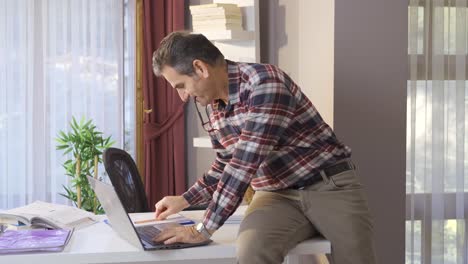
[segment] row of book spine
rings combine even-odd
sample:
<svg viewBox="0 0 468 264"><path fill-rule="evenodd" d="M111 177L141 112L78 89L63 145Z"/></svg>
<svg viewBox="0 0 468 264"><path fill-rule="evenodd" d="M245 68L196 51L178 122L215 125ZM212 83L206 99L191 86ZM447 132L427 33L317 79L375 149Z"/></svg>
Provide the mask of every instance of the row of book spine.
<svg viewBox="0 0 468 264"><path fill-rule="evenodd" d="M192 17L192 24L194 32L204 32L226 30L242 30L242 14L240 8L235 4L214 3L212 4L189 6Z"/></svg>

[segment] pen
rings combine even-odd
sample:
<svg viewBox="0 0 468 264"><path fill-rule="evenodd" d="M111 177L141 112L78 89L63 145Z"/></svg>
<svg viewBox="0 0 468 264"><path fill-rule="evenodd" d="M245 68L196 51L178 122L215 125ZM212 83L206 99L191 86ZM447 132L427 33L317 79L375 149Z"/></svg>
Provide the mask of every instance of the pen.
<svg viewBox="0 0 468 264"><path fill-rule="evenodd" d="M158 221L155 219L148 219L146 220L141 220L133 222L136 224L139 224L151 222ZM178 223L182 225L188 225L195 224L195 222L191 220L184 220L186 221L175 222Z"/></svg>
<svg viewBox="0 0 468 264"><path fill-rule="evenodd" d="M148 223L149 222L158 221L155 219L148 219L146 220L141 220L133 222L136 224Z"/></svg>
<svg viewBox="0 0 468 264"><path fill-rule="evenodd" d="M111 225L108 219L104 219L103 222L108 225L111 226Z"/></svg>

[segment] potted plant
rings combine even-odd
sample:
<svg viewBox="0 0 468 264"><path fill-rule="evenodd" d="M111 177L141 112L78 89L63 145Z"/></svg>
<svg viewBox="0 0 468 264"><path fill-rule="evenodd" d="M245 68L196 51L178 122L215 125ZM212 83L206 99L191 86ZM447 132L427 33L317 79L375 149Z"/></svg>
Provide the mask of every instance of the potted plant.
<svg viewBox="0 0 468 264"><path fill-rule="evenodd" d="M104 138L102 132L98 131L92 121L83 119L78 123L74 117L70 123L71 131L67 132L59 131L59 135L56 139L57 143L57 150L64 150L64 156L72 152L72 158L67 160L62 166L66 169L66 174L72 178L70 187L64 186L66 193L61 195L72 201L78 208L98 214L102 214L104 212L94 192L90 186L86 176L94 175L94 178L97 178L99 165L102 161L102 154L103 150L113 145L116 142L111 141L111 137Z"/></svg>

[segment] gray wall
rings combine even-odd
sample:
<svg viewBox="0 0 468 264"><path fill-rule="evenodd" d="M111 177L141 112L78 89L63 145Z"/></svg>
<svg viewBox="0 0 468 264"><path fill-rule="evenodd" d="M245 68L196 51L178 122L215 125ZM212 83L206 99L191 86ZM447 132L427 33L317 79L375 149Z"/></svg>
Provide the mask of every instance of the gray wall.
<svg viewBox="0 0 468 264"><path fill-rule="evenodd" d="M335 131L342 140L353 149L353 158L358 166L362 180L366 186L371 209L375 217L376 244L379 263L384 264L405 263L405 180L406 96L407 62L407 0L335 0L335 83L334 109Z"/></svg>

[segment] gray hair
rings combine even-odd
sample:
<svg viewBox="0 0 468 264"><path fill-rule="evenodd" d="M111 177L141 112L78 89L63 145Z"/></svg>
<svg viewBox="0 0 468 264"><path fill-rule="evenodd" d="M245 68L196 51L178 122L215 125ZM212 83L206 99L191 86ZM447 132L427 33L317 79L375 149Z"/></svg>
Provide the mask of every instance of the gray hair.
<svg viewBox="0 0 468 264"><path fill-rule="evenodd" d="M215 45L208 40L203 34L192 34L182 31L177 31L171 33L162 40L158 49L153 54L152 63L153 61L153 70L156 76L161 76L162 71L165 66L169 66L175 69L178 73L191 76L194 72L193 65L193 61L196 59L200 60L212 66L216 66L219 62L224 60L224 56Z"/></svg>

